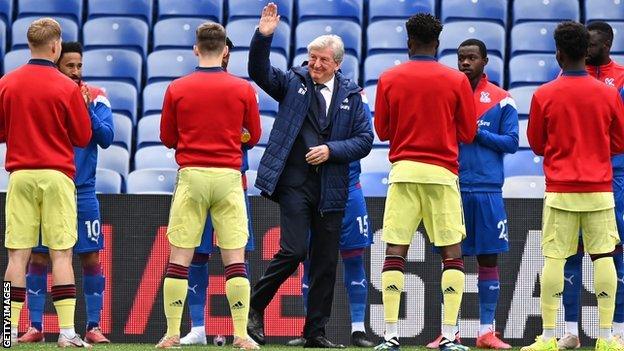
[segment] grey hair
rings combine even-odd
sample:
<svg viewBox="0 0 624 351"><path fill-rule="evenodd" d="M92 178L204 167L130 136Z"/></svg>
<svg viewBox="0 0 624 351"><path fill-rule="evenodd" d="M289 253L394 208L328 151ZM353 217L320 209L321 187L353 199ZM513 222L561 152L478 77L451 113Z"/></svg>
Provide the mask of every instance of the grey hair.
<svg viewBox="0 0 624 351"><path fill-rule="evenodd" d="M326 34L318 37L308 44L307 49L309 54L311 50L320 50L330 47L328 48L332 48L334 61L339 64L343 61L345 51L344 44L342 40L339 36L332 34Z"/></svg>

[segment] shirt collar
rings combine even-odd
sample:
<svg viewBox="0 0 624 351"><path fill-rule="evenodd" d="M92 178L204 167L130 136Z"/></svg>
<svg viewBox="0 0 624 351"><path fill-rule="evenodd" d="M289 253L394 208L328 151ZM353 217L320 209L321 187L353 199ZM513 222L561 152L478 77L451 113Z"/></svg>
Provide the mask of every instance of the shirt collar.
<svg viewBox="0 0 624 351"><path fill-rule="evenodd" d="M328 81L324 83L323 83L328 90L329 88L329 92L332 94L333 94L335 79L335 75L333 75L331 79ZM323 89L325 89L324 87Z"/></svg>
<svg viewBox="0 0 624 351"><path fill-rule="evenodd" d="M563 71L561 75L564 76L586 76L588 75L587 71L583 70L566 70L568 71Z"/></svg>
<svg viewBox="0 0 624 351"><path fill-rule="evenodd" d="M415 61L437 61L437 60L434 56L424 55L412 55L411 57L410 55L410 60Z"/></svg>
<svg viewBox="0 0 624 351"><path fill-rule="evenodd" d="M54 63L54 62L44 59L33 59L31 58L28 62L28 64L31 64L43 66L56 67L56 66Z"/></svg>
<svg viewBox="0 0 624 351"><path fill-rule="evenodd" d="M200 72L224 72L224 69L221 67L203 67L197 66L195 69L195 71Z"/></svg>

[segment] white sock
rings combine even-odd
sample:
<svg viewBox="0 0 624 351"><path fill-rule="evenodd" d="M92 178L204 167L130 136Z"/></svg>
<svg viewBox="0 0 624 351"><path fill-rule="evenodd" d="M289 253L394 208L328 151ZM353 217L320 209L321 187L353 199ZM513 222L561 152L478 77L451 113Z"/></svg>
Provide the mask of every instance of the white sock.
<svg viewBox="0 0 624 351"><path fill-rule="evenodd" d="M612 337L611 328L599 328L599 338L601 338L605 340L610 340Z"/></svg>
<svg viewBox="0 0 624 351"><path fill-rule="evenodd" d="M545 329L544 327L543 331L542 338L544 341L547 341L553 338L555 338L555 329Z"/></svg>
<svg viewBox="0 0 624 351"><path fill-rule="evenodd" d="M194 326L191 328L191 332L205 337L206 335L205 330L205 326L201 325L203 326Z"/></svg>
<svg viewBox="0 0 624 351"><path fill-rule="evenodd" d="M61 334L67 338L69 339L73 339L76 335L75 330L72 326L71 328L61 328L60 330L60 334Z"/></svg>
<svg viewBox="0 0 624 351"><path fill-rule="evenodd" d="M11 337L16 338L18 337L18 327L11 327Z"/></svg>
<svg viewBox="0 0 624 351"><path fill-rule="evenodd" d="M442 325L442 336L453 342L455 341L455 337L457 329L457 326L453 325Z"/></svg>
<svg viewBox="0 0 624 351"><path fill-rule="evenodd" d="M395 337L398 338L398 323L390 323L386 322L386 330L385 335L384 337L386 341L390 340Z"/></svg>
<svg viewBox="0 0 624 351"><path fill-rule="evenodd" d="M569 333L573 335L578 336L579 335L578 326L578 322L567 322L566 321L565 326L566 333Z"/></svg>
<svg viewBox="0 0 624 351"><path fill-rule="evenodd" d="M480 327L479 336L484 335L490 333L494 331L493 326L492 324L481 324Z"/></svg>
<svg viewBox="0 0 624 351"><path fill-rule="evenodd" d="M365 327L364 322L353 322L351 328L351 333L358 332L358 331L363 332L365 332Z"/></svg>
<svg viewBox="0 0 624 351"><path fill-rule="evenodd" d="M615 335L617 335L624 336L624 323L621 323L613 322L612 328L614 336Z"/></svg>

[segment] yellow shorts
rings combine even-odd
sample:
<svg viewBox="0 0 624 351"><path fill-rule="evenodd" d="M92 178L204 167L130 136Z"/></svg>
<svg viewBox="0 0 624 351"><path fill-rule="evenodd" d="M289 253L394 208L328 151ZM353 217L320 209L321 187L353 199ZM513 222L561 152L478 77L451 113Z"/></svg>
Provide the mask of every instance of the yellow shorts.
<svg viewBox="0 0 624 351"><path fill-rule="evenodd" d="M543 255L547 257L563 259L573 255L577 253L578 240L579 236L579 229L582 229L583 243L586 251L590 254L600 254L612 252L620 240L618 234L614 210L613 208L604 210L585 212L580 212L568 211L548 206L544 206L543 212L542 247Z"/></svg>
<svg viewBox="0 0 624 351"><path fill-rule="evenodd" d="M407 245L411 243L413 235L423 219L427 234L431 243L436 246L445 246L460 243L466 235L460 194L458 186L435 184L399 182L390 184L385 206L382 240L390 244Z"/></svg>
<svg viewBox="0 0 624 351"><path fill-rule="evenodd" d="M241 173L233 169L188 167L179 170L176 187L173 197L167 234L170 243L176 247L185 248L194 248L200 245L203 232L208 212L210 212L218 246L223 249L236 249L245 247L249 236L247 223L248 219L243 191Z"/></svg>
<svg viewBox="0 0 624 351"><path fill-rule="evenodd" d="M40 230L43 245L53 250L63 250L72 248L77 241L77 225L76 192L73 180L60 171L52 170L21 170L10 173L5 211L6 221L6 230L5 247L11 249L26 249L38 246Z"/></svg>

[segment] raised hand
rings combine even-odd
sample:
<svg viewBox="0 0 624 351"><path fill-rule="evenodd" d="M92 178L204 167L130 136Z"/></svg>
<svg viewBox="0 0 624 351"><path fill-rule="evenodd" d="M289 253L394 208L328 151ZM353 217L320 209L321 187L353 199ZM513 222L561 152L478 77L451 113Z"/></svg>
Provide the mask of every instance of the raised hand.
<svg viewBox="0 0 624 351"><path fill-rule="evenodd" d="M280 16L277 13L277 5L271 2L263 8L258 28L260 33L265 36L269 36L269 35L273 34L280 20Z"/></svg>

